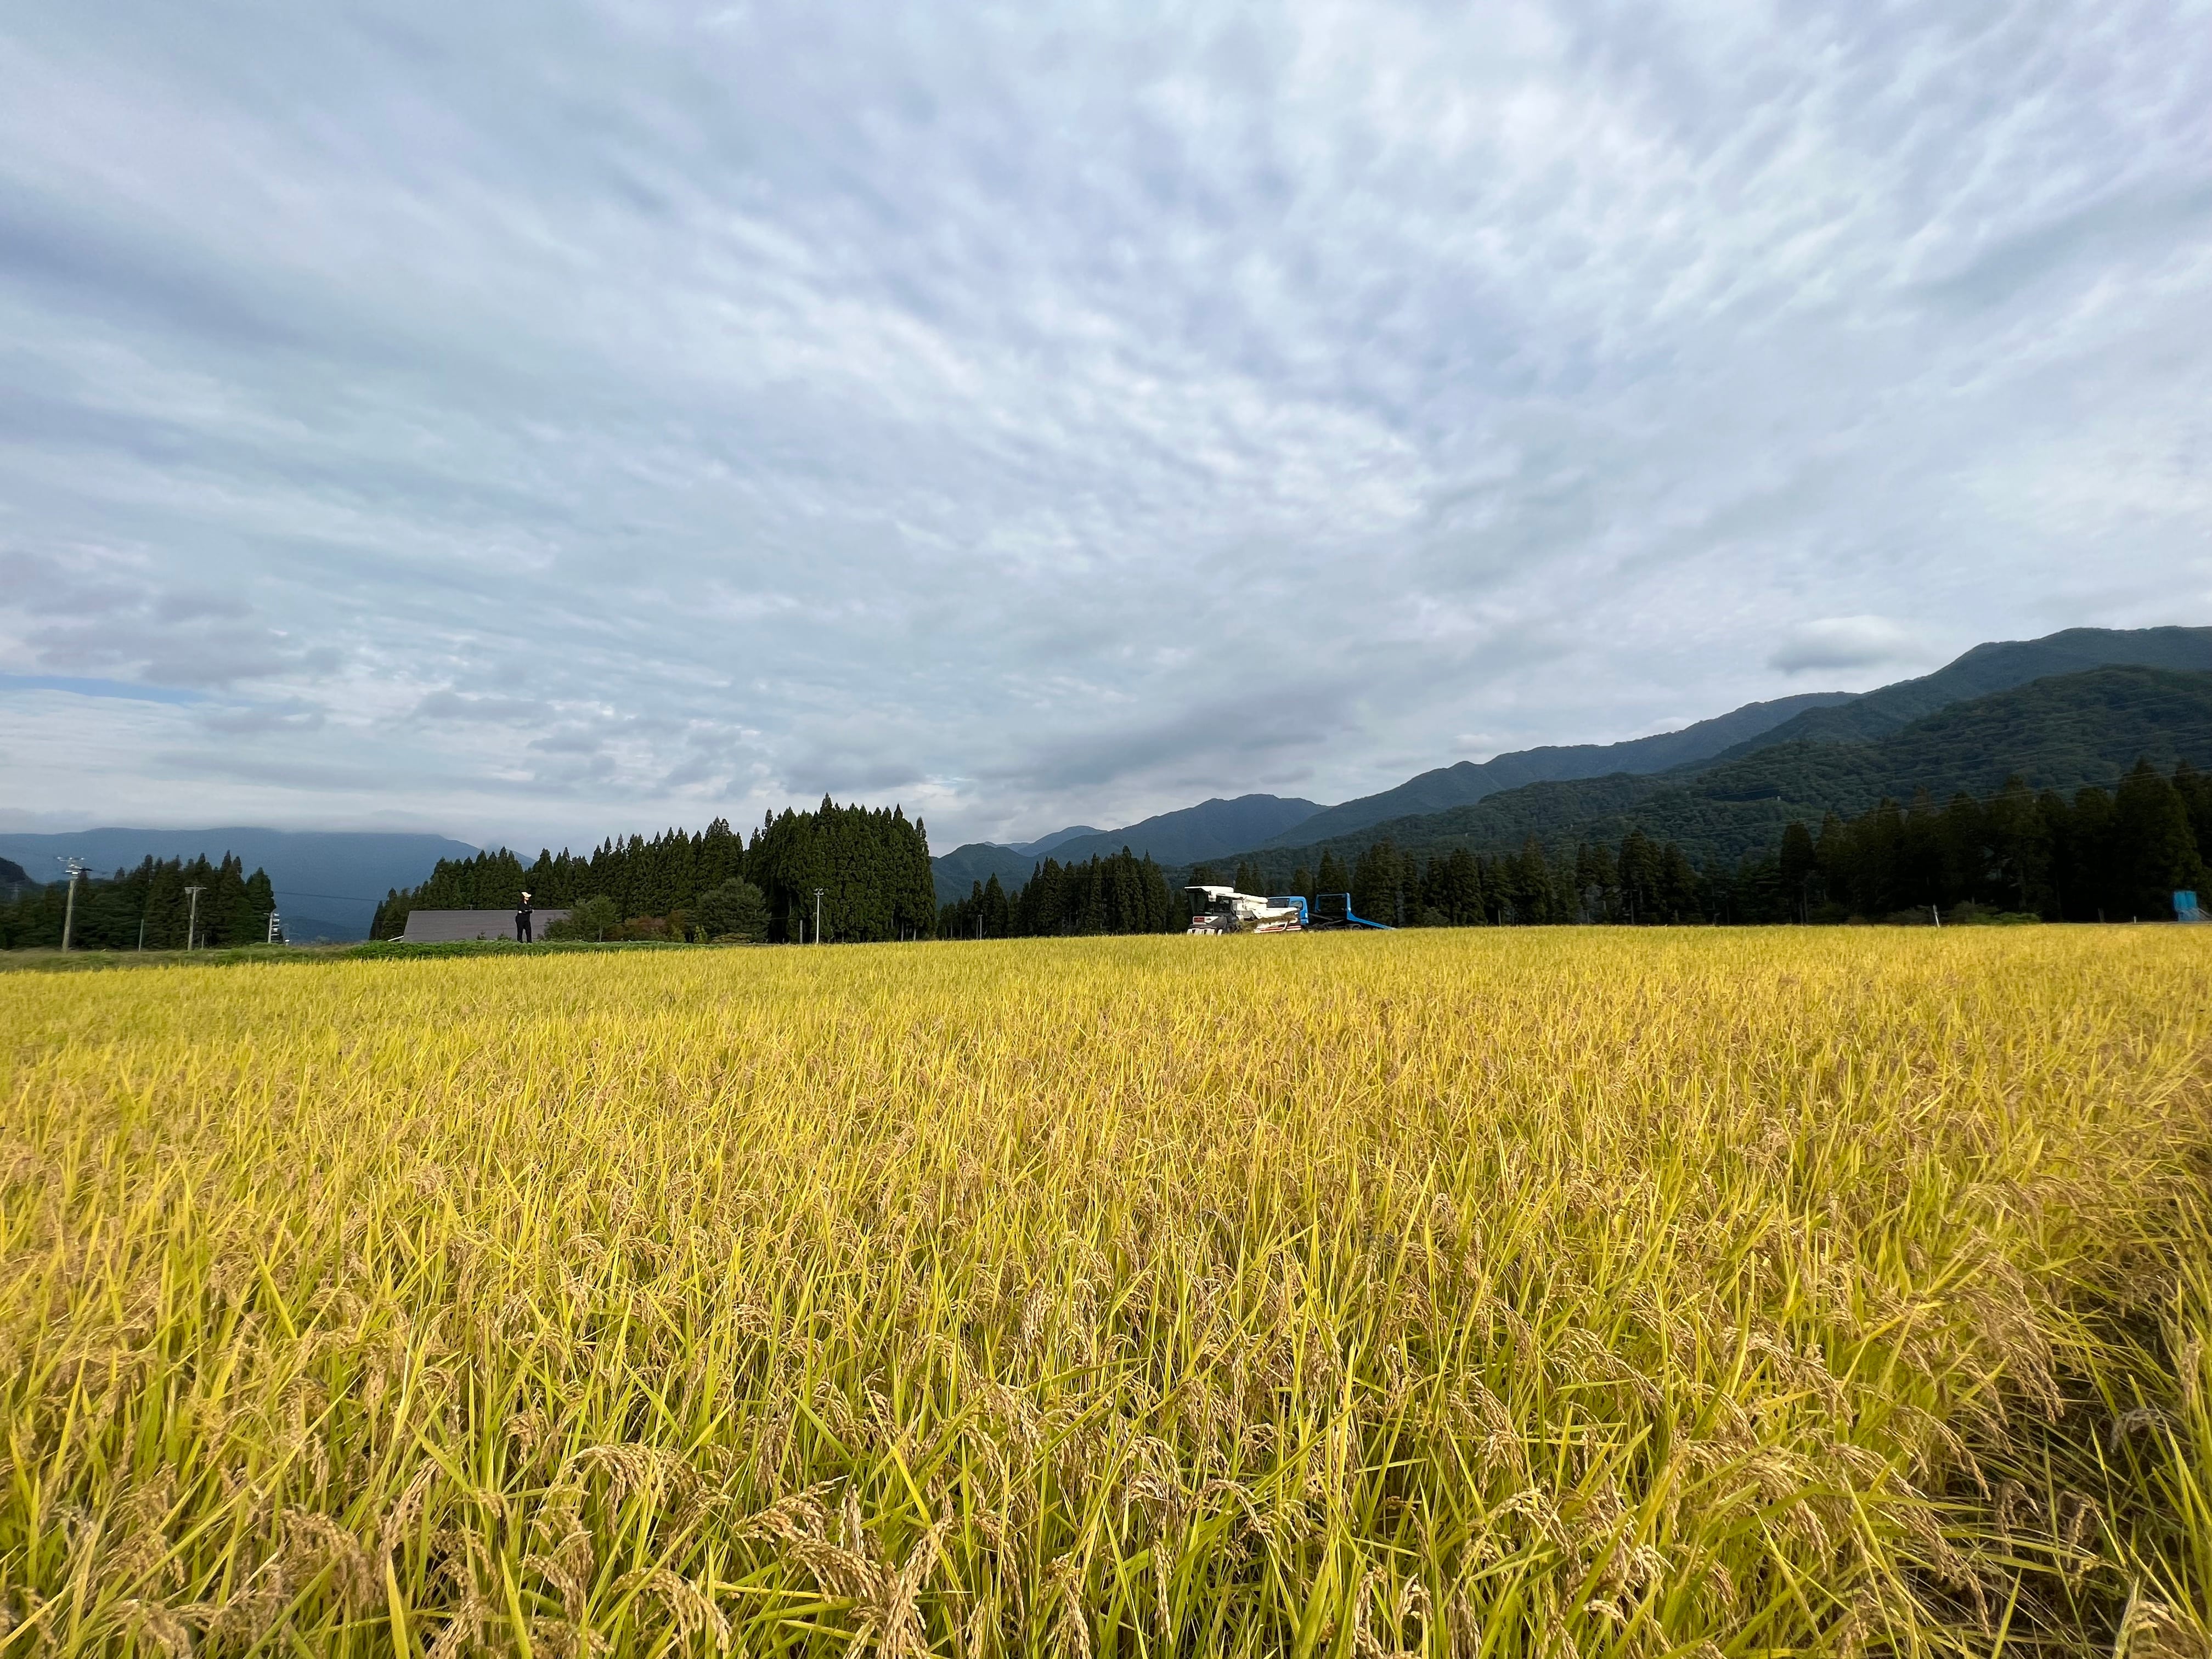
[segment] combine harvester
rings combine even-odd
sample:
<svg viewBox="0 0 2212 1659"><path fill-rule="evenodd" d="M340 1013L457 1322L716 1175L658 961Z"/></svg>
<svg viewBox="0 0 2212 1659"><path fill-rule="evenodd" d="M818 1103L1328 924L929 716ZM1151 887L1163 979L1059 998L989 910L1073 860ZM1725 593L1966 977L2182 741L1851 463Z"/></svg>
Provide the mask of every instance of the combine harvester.
<svg viewBox="0 0 2212 1659"><path fill-rule="evenodd" d="M1356 927L1390 932L1389 927L1355 915L1350 893L1317 894L1312 911L1303 896L1262 897L1240 893L1229 886L1194 884L1185 889L1192 896L1193 916L1187 933L1212 935L1247 933L1279 933L1331 930Z"/></svg>

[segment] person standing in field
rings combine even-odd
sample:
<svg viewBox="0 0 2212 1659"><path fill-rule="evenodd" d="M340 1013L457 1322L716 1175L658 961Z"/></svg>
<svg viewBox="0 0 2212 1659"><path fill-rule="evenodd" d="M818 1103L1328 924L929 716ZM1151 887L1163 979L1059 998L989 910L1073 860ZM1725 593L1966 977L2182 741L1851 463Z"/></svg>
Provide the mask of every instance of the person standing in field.
<svg viewBox="0 0 2212 1659"><path fill-rule="evenodd" d="M521 902L515 917L517 942L527 944L533 942L531 894L526 890L521 894Z"/></svg>

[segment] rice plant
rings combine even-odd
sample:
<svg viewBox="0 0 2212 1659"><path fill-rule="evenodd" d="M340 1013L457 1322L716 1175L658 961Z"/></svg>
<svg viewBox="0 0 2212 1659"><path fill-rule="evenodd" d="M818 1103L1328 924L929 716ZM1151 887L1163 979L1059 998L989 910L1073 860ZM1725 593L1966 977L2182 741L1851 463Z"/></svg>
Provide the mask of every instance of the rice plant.
<svg viewBox="0 0 2212 1659"><path fill-rule="evenodd" d="M1116 1655L2205 1653L2212 1577L2212 952L2177 929L1439 932L1201 941L1168 937L0 975L0 1654Z"/></svg>

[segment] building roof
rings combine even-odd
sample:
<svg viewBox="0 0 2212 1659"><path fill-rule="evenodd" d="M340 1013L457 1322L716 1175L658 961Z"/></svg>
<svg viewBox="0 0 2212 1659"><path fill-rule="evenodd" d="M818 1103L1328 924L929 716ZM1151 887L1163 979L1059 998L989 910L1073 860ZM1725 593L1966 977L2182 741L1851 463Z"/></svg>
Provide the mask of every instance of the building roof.
<svg viewBox="0 0 2212 1659"><path fill-rule="evenodd" d="M406 942L443 942L483 939L515 939L515 908L500 909L416 909L410 912L403 939ZM541 939L549 926L570 915L568 908L532 908L533 934Z"/></svg>

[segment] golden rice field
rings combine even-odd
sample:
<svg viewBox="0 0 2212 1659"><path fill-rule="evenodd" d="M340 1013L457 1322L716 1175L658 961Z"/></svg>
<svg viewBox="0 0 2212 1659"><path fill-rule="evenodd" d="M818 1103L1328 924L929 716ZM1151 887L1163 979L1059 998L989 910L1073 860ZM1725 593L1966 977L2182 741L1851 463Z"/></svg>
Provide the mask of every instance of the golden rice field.
<svg viewBox="0 0 2212 1659"><path fill-rule="evenodd" d="M753 950L0 975L0 1653L1073 1655L2204 1654L2212 1578L2212 939L2166 929L1484 932Z"/></svg>

